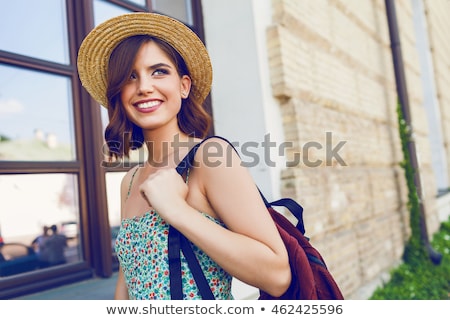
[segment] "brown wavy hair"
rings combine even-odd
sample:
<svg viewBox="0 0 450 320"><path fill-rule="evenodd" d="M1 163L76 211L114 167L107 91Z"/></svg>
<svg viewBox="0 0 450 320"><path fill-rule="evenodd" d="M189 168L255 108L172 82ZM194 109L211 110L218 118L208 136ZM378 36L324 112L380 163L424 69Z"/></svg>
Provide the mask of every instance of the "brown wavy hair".
<svg viewBox="0 0 450 320"><path fill-rule="evenodd" d="M109 123L105 130L105 138L110 158L120 159L124 157L128 157L130 150L139 149L145 143L142 129L129 120L127 116L120 97L121 91L131 74L134 61L138 51L143 44L152 41L158 45L168 56L171 61L175 66L180 78L184 75L191 76L184 60L178 52L171 46L161 39L147 35L136 35L123 40L113 51L110 57L108 68L108 80L106 93L109 105L108 109ZM207 134L211 124L211 117L204 109L201 101L197 101L191 93L186 99L182 99L182 105L177 117L179 127L182 132L190 136L200 138L204 138ZM191 83L191 92L195 86L197 83Z"/></svg>

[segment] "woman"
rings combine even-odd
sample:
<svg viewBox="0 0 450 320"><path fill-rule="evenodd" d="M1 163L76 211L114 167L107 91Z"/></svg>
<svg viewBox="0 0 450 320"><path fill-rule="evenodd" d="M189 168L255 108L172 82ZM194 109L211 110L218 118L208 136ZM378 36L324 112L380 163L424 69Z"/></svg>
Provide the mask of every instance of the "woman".
<svg viewBox="0 0 450 320"><path fill-rule="evenodd" d="M115 295L115 299L170 299L169 272L167 250L167 236L169 225L175 227L193 243L204 273L216 299L232 299L231 278L235 277L274 296L281 296L290 285L291 275L286 249L247 169L241 165L238 154L226 152L230 147L223 139L211 138L200 146L195 156L195 166L182 178L174 169L192 147L206 136L211 121L201 105L211 89L212 71L209 56L202 42L190 29L176 20L162 15L149 13L132 13L113 18L96 27L86 38L80 48L78 60L79 75L83 85L98 102L108 108L110 122L104 134L112 157L121 158L128 155L130 150L145 144L148 150L148 158L145 164L132 169L124 176L121 187L122 223L116 243L120 267ZM183 299L199 299L200 295L186 262L182 257Z"/></svg>

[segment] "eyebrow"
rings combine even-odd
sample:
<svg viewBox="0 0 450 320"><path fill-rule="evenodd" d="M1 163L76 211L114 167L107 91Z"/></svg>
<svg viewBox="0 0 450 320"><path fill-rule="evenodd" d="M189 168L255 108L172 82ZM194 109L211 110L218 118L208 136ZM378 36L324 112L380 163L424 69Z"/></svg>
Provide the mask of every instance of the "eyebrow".
<svg viewBox="0 0 450 320"><path fill-rule="evenodd" d="M166 67L171 69L173 68L169 65L165 63L159 63L149 66L149 69L157 69L162 67Z"/></svg>
<svg viewBox="0 0 450 320"><path fill-rule="evenodd" d="M145 69L149 71L152 70L152 72L157 69L160 68L166 68L171 70L174 69L171 65L162 62L151 65L149 66ZM132 71L132 73L136 72L136 71L133 66Z"/></svg>

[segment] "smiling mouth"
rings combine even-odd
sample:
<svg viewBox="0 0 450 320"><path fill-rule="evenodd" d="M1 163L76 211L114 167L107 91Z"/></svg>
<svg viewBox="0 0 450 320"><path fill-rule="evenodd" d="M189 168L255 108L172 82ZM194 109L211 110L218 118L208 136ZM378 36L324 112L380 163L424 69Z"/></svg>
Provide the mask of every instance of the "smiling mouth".
<svg viewBox="0 0 450 320"><path fill-rule="evenodd" d="M160 105L161 102L159 101L148 101L150 102L139 103L135 105L136 107L137 108L141 110L150 109Z"/></svg>

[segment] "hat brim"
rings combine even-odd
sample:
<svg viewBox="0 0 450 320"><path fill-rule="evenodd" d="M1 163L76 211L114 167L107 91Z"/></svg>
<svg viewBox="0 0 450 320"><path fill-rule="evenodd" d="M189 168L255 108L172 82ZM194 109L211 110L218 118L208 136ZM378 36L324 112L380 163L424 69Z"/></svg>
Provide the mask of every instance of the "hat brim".
<svg viewBox="0 0 450 320"><path fill-rule="evenodd" d="M210 92L212 80L212 67L208 53L203 43L194 32L178 20L159 14L143 12L136 12L118 16L101 23L88 34L81 44L78 54L77 64L79 77L82 84L94 99L102 105L108 108L108 101L106 95L108 65L110 56L115 47L122 41L131 36L145 34L159 38L171 45L184 59L190 74L193 85L191 93L196 99L202 103Z"/></svg>

